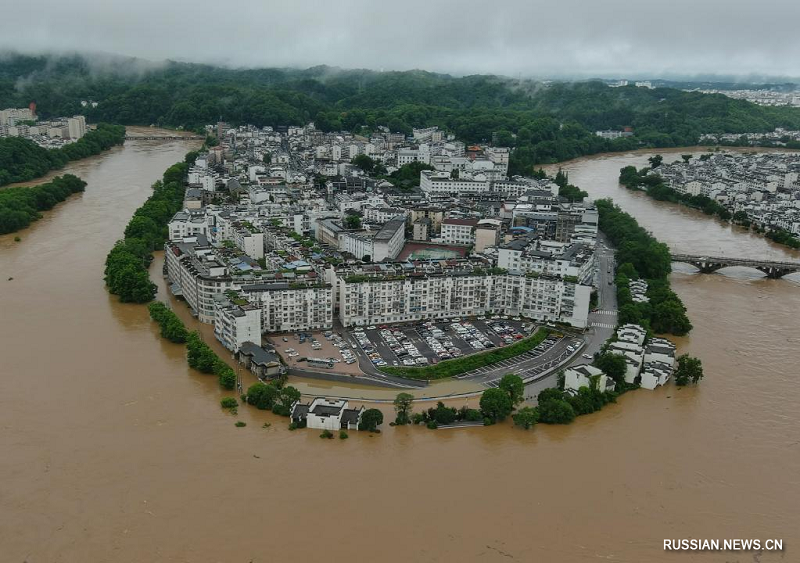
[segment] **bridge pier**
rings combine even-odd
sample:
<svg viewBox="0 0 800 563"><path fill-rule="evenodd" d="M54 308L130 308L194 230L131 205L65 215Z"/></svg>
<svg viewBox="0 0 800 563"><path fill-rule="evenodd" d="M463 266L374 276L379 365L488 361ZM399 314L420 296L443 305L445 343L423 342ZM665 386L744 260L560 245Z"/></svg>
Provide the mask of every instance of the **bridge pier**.
<svg viewBox="0 0 800 563"><path fill-rule="evenodd" d="M765 274L770 279L778 279L782 277L787 274L795 272L797 270L783 269L785 268L763 267L756 268Z"/></svg>

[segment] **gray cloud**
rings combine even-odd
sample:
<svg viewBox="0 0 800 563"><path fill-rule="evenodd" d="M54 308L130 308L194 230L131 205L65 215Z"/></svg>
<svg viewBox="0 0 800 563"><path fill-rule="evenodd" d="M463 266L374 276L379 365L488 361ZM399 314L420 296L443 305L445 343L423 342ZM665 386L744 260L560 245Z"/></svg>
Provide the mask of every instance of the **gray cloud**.
<svg viewBox="0 0 800 563"><path fill-rule="evenodd" d="M794 0L730 1L714 0L504 0L496 1L406 0L398 3L375 0L302 1L246 0L213 1L143 0L132 2L85 0L27 0L6 5L0 19L0 47L28 51L97 51L123 54L154 60L170 59L240 66L312 66L322 64L344 67L401 70L416 68L459 74L482 73L529 76L653 76L702 74L800 77L800 35L797 31L800 3Z"/></svg>

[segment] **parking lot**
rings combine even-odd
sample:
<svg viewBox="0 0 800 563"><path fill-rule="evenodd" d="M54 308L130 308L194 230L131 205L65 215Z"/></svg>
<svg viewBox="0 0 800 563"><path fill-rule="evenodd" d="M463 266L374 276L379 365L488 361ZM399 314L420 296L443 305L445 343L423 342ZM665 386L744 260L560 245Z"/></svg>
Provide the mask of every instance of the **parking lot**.
<svg viewBox="0 0 800 563"><path fill-rule="evenodd" d="M355 350L338 334L331 331L323 332L302 332L294 335L272 336L267 339L283 358L289 367L308 370L325 371L332 371L356 375L362 374L357 359ZM323 363L309 362L308 358L324 360L329 360L333 367L328 367Z"/></svg>
<svg viewBox="0 0 800 563"><path fill-rule="evenodd" d="M410 325L399 325L359 328L352 330L351 334L363 352L376 367L387 366L424 366L442 361L507 345L526 337L534 328L532 324L510 319L470 320L455 319L450 322L423 322Z"/></svg>

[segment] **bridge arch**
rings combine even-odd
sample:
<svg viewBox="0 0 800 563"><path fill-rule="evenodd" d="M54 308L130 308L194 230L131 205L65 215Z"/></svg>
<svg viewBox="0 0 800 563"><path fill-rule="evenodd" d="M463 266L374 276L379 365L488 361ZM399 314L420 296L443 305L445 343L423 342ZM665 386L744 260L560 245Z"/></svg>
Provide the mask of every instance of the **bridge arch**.
<svg viewBox="0 0 800 563"><path fill-rule="evenodd" d="M724 268L733 267L741 267L753 269L761 272L769 278L776 279L792 273L800 272L800 262L784 262L765 260L723 257L693 255L673 253L671 257L673 262L678 262L688 264L698 269L700 273L712 273Z"/></svg>

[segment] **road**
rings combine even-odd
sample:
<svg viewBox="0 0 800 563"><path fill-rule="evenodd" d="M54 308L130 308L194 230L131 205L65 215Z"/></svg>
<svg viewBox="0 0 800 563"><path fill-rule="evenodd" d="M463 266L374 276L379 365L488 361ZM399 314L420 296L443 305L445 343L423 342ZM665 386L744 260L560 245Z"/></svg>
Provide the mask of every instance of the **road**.
<svg viewBox="0 0 800 563"><path fill-rule="evenodd" d="M600 350L604 344L614 333L617 322L617 310L616 287L614 283L615 262L613 249L605 236L599 231L598 235L597 258L597 280L598 304L594 312L590 312L588 320L588 326L584 336L584 345L579 354L574 354L569 360L558 367L549 371L526 384L525 395L527 399L535 398L543 389L557 386L557 374L561 369L574 365L589 363L588 359L581 357L585 354L592 356Z"/></svg>

